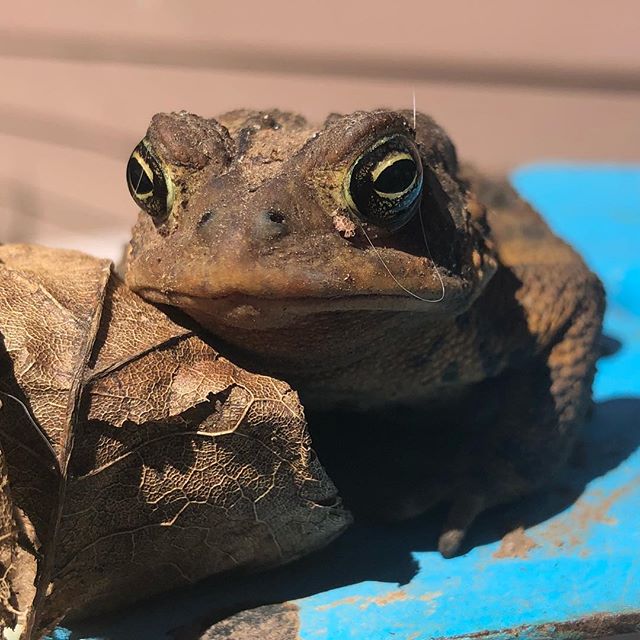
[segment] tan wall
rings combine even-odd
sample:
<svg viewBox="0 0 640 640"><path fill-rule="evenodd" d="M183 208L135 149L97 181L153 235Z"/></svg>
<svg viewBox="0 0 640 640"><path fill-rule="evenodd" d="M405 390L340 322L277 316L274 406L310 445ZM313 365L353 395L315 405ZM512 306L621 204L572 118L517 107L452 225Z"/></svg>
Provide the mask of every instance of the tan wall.
<svg viewBox="0 0 640 640"><path fill-rule="evenodd" d="M209 116L238 106L291 108L318 120L328 112L380 106L410 107L414 90L418 108L435 116L452 134L462 155L493 171L504 171L520 163L543 159L640 161L640 4L634 0L567 0L402 1L245 2L122 0L99 2L14 3L0 14L0 241L33 240L115 256L136 213L123 179L125 161L155 111L185 109Z"/></svg>

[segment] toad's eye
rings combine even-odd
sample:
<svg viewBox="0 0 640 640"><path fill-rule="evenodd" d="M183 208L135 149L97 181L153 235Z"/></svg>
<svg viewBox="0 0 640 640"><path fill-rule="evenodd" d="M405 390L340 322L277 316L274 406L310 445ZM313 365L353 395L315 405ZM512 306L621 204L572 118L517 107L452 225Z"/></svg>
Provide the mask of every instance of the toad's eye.
<svg viewBox="0 0 640 640"><path fill-rule="evenodd" d="M149 149L143 140L135 148L127 164L127 182L130 193L135 202L145 211L156 220L160 220L166 217L172 206L173 200L173 186L170 178L165 174L160 163Z"/></svg>
<svg viewBox="0 0 640 640"><path fill-rule="evenodd" d="M363 220L388 228L397 229L406 223L415 213L422 189L423 179L422 163L415 144L403 135L395 135L381 140L363 154L355 163L347 175L344 186L345 195L349 207Z"/></svg>

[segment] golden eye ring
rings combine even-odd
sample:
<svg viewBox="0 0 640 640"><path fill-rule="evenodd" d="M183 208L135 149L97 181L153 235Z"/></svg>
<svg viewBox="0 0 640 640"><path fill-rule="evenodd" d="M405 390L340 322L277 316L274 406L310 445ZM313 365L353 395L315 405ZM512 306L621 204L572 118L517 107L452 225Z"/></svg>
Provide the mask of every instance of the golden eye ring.
<svg viewBox="0 0 640 640"><path fill-rule="evenodd" d="M423 180L422 162L416 146L410 139L403 135L399 134L383 138L377 142L356 160L347 174L344 183L344 195L350 209L363 220L386 228L397 229L407 223L415 213L422 192Z"/></svg>
<svg viewBox="0 0 640 640"><path fill-rule="evenodd" d="M144 139L135 148L131 155L127 164L126 174L129 191L135 203L157 221L164 219L170 212L173 205L174 195L173 181L167 171L153 153Z"/></svg>

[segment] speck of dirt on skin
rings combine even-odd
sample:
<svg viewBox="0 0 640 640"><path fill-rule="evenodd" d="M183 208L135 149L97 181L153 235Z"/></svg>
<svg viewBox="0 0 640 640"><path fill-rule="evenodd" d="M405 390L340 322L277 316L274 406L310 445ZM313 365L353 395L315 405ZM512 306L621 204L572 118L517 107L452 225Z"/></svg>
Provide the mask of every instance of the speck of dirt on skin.
<svg viewBox="0 0 640 640"><path fill-rule="evenodd" d="M505 558L514 558L527 559L529 551L539 546L535 541L526 535L523 526L518 528L506 534L502 539L500 547L493 555L494 558L502 559Z"/></svg>
<svg viewBox="0 0 640 640"><path fill-rule="evenodd" d="M342 235L346 238L350 238L355 236L355 226L354 222L344 215L338 214L333 217L333 223L336 230Z"/></svg>

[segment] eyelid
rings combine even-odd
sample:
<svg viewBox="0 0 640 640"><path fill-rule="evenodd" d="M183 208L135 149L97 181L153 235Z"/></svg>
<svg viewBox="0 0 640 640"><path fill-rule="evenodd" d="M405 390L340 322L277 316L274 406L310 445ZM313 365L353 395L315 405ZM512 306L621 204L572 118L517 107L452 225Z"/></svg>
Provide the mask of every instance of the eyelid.
<svg viewBox="0 0 640 640"><path fill-rule="evenodd" d="M166 198L167 215L170 213L173 207L175 190L174 182L169 171L163 167L163 173L165 180L166 189L167 193Z"/></svg>

